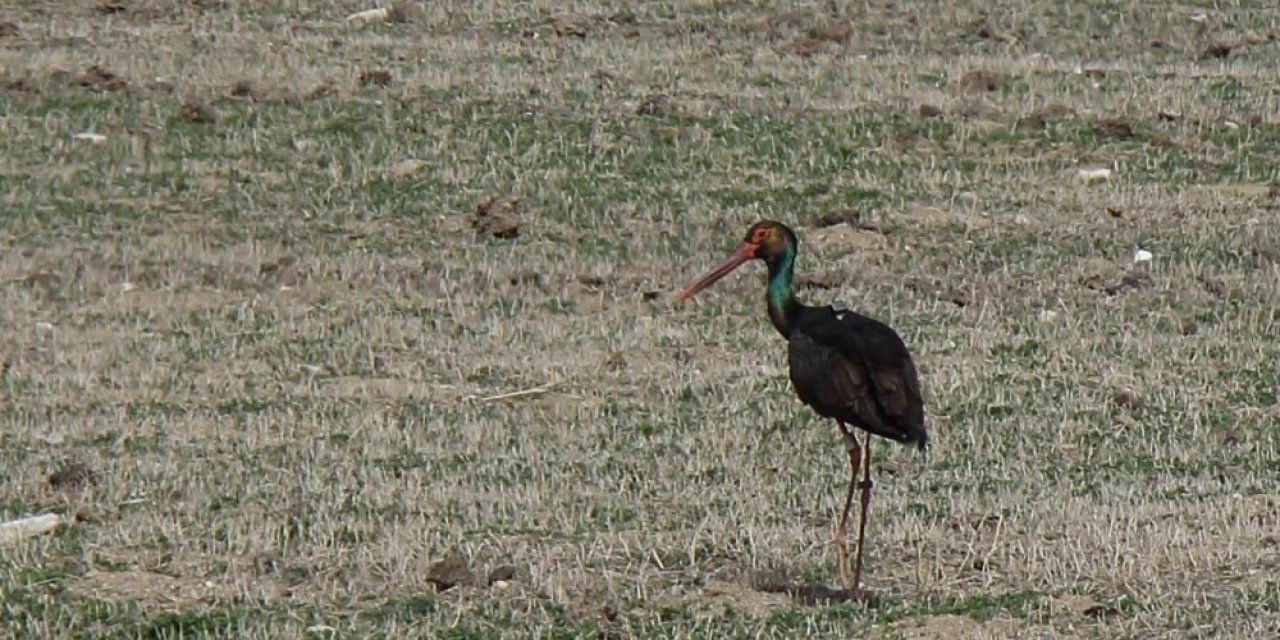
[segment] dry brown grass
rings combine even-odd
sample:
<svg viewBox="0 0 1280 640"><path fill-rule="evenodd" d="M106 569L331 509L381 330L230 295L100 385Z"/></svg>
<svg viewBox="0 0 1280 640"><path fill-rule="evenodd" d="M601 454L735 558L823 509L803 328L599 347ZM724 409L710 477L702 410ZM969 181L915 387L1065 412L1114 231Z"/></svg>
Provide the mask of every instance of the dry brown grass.
<svg viewBox="0 0 1280 640"><path fill-rule="evenodd" d="M4 209L0 261L4 412L0 413L0 518L47 511L80 515L77 525L0 552L0 634L72 637L464 637L580 635L607 637L1265 637L1280 628L1277 535L1280 251L1275 172L1280 131L1272 97L1278 59L1261 2L1227 9L1144 8L1138 3L888 5L843 11L822 3L663 3L620 10L605 3L399 3L389 24L346 23L365 4L155 0L41 6L0 1ZM686 308L672 308L668 293L730 248L751 220L781 218L799 230L807 301L843 300L898 327L919 362L935 446L927 459L878 443L867 582L882 600L875 610L837 601L830 543L845 471L836 430L795 401L786 382L784 349L761 312L759 274L737 275ZM1135 245L1155 258L1134 264Z"/></svg>

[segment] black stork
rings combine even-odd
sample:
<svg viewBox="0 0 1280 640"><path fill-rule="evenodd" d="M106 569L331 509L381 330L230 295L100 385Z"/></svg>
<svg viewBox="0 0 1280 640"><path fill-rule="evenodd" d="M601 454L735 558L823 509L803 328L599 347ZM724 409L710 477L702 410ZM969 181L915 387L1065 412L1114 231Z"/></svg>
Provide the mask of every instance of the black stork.
<svg viewBox="0 0 1280 640"><path fill-rule="evenodd" d="M927 450L929 442L916 369L905 343L890 326L847 309L839 302L815 308L796 301L792 285L798 242L795 233L783 223L767 220L752 224L740 246L725 261L687 286L677 297L678 303L686 300L750 260L763 260L768 267L767 310L774 327L787 340L790 378L799 399L820 415L835 420L846 444L851 470L851 477L835 541L842 580L849 586L851 599L859 599L864 537L871 489L871 434ZM856 561L850 582L846 528L861 465L863 474ZM864 445L860 447L848 424L867 432Z"/></svg>

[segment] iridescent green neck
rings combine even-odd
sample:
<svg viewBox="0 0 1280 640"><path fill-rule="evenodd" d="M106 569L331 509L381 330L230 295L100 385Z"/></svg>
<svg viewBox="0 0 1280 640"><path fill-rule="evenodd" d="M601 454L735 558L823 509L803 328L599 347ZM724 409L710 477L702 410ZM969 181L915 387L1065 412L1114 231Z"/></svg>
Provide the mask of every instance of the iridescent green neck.
<svg viewBox="0 0 1280 640"><path fill-rule="evenodd" d="M767 302L770 318L776 329L785 337L789 337L792 317L798 306L792 286L796 253L795 246L788 244L779 256L768 261L769 277L767 292Z"/></svg>

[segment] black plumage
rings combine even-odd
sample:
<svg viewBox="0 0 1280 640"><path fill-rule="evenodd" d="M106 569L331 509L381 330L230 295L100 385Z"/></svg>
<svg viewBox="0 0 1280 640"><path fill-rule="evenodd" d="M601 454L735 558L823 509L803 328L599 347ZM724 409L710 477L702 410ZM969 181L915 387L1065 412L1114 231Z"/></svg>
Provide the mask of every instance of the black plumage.
<svg viewBox="0 0 1280 640"><path fill-rule="evenodd" d="M804 307L797 314L788 341L788 357L791 382L799 398L821 416L845 422L875 435L905 444L916 444L921 451L927 449L928 441L917 372L907 348L897 333L883 323L851 311L830 307Z"/></svg>
<svg viewBox="0 0 1280 640"><path fill-rule="evenodd" d="M763 221L752 225L738 249L718 266L694 281L677 296L681 302L727 275L743 263L757 259L766 262L769 272L766 305L772 324L788 342L789 376L798 398L820 415L837 421L848 450L851 477L836 537L836 548L842 576L850 583L851 597L859 597L863 545L870 495L871 434L927 450L929 443L917 371L906 345L895 331L883 323L847 309L841 302L815 308L796 301L792 285L798 241L791 229L776 221ZM860 484L862 489L856 564L850 581L847 559L847 523L855 488ZM868 433L862 446L847 427L851 425ZM863 482L858 483L859 470L863 473Z"/></svg>

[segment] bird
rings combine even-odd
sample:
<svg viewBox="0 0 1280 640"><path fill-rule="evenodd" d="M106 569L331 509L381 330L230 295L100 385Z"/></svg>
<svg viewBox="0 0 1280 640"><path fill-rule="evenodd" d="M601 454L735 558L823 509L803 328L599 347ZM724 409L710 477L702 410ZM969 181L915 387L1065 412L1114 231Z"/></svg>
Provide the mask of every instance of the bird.
<svg viewBox="0 0 1280 640"><path fill-rule="evenodd" d="M820 416L836 421L848 453L851 476L834 542L841 576L851 600L860 600L864 541L871 490L871 435L916 447L925 454L930 446L917 370L907 346L897 332L882 322L855 312L839 301L823 306L808 306L797 300L792 285L799 244L795 231L775 220L762 220L751 225L739 247L720 264L694 280L677 294L676 303L684 302L748 262L760 259L767 267L766 309L773 326L787 342L790 381L798 398ZM855 566L850 576L848 557L848 524L855 488L861 486L859 523ZM850 425L866 433L861 446ZM861 467L863 482L857 481Z"/></svg>

